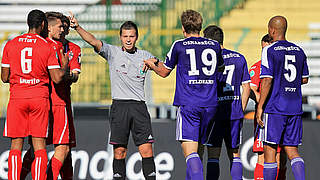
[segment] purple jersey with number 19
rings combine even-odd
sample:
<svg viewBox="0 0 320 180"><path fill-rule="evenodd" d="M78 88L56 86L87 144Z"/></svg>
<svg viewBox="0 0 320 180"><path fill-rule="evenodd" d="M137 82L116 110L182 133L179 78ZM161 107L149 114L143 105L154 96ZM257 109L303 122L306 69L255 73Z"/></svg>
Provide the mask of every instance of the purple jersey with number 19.
<svg viewBox="0 0 320 180"><path fill-rule="evenodd" d="M268 77L273 78L273 85L272 85L264 112L269 113L285 115L299 115L303 113L302 108L302 95L301 90L302 78L310 76L309 75L308 67L305 53L300 47L290 42L284 40L282 41L278 41L270 45L265 47L262 52L261 72L260 76L261 78Z"/></svg>
<svg viewBox="0 0 320 180"><path fill-rule="evenodd" d="M175 41L172 46L166 58L165 65L168 69L172 69L177 65L176 80L176 88L174 101L173 105L177 106L186 105L190 105L194 106L203 107L217 106L217 89L216 74L218 67L224 64L221 54L221 50L220 46L218 42L201 37L190 37L185 39Z"/></svg>

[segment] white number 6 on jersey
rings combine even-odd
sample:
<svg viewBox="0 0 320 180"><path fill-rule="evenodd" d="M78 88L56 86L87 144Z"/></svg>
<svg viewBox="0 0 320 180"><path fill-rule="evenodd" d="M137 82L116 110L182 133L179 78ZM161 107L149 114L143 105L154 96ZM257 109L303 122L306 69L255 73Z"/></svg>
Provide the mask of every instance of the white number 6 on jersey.
<svg viewBox="0 0 320 180"><path fill-rule="evenodd" d="M32 49L31 47L27 47L21 50L21 68L23 73L26 74L30 73L32 70L32 59L27 59L26 57L26 53L28 57L32 56Z"/></svg>

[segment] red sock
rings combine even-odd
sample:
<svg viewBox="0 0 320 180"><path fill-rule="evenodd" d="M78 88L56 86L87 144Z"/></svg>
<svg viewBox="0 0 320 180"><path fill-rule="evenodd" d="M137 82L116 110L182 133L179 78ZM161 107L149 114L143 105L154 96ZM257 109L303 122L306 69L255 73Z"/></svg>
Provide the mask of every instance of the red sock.
<svg viewBox="0 0 320 180"><path fill-rule="evenodd" d="M60 170L62 165L62 162L58 160L58 159L53 156L51 159L51 164L53 176L53 180L57 180L59 175Z"/></svg>
<svg viewBox="0 0 320 180"><path fill-rule="evenodd" d="M284 168L280 168L278 173L278 177L277 180L286 180L286 172L287 168L285 166Z"/></svg>
<svg viewBox="0 0 320 180"><path fill-rule="evenodd" d="M8 180L20 180L20 175L22 164L21 155L21 151L19 150L10 150L8 160Z"/></svg>
<svg viewBox="0 0 320 180"><path fill-rule="evenodd" d="M32 164L31 172L33 180L44 180L46 179L46 175L47 163L48 159L46 149L40 149L42 150L35 151L35 158Z"/></svg>
<svg viewBox="0 0 320 180"><path fill-rule="evenodd" d="M254 180L263 180L263 172L264 166L257 163L254 171Z"/></svg>

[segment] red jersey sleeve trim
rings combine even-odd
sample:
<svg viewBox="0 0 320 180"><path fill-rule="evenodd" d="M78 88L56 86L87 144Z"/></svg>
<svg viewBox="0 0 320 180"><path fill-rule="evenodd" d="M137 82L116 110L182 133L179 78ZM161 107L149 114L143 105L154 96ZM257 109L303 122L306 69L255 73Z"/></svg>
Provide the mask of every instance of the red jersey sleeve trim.
<svg viewBox="0 0 320 180"><path fill-rule="evenodd" d="M75 71L73 70L80 72L81 72L81 70L77 68L75 68L70 71Z"/></svg>
<svg viewBox="0 0 320 180"><path fill-rule="evenodd" d="M53 66L48 66L48 69L59 69L61 67L58 65L51 65Z"/></svg>
<svg viewBox="0 0 320 180"><path fill-rule="evenodd" d="M2 62L1 67L4 67L9 68L10 66L10 64L3 64Z"/></svg>

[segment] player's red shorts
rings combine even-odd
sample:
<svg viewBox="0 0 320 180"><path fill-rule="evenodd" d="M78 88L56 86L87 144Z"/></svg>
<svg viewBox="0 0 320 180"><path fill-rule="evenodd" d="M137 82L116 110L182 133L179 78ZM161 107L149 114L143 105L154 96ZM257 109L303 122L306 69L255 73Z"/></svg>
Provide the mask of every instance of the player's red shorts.
<svg viewBox="0 0 320 180"><path fill-rule="evenodd" d="M73 121L72 110L71 105L65 105L67 106L61 105L53 105L51 108L50 116L49 135L47 142L47 144L68 144L72 147L76 147L75 130Z"/></svg>
<svg viewBox="0 0 320 180"><path fill-rule="evenodd" d="M30 135L34 137L39 137L46 138L48 131L48 121L50 105L48 98L36 98L32 99L10 99L7 110L7 117L4 130L3 136L8 137L26 137Z"/></svg>

